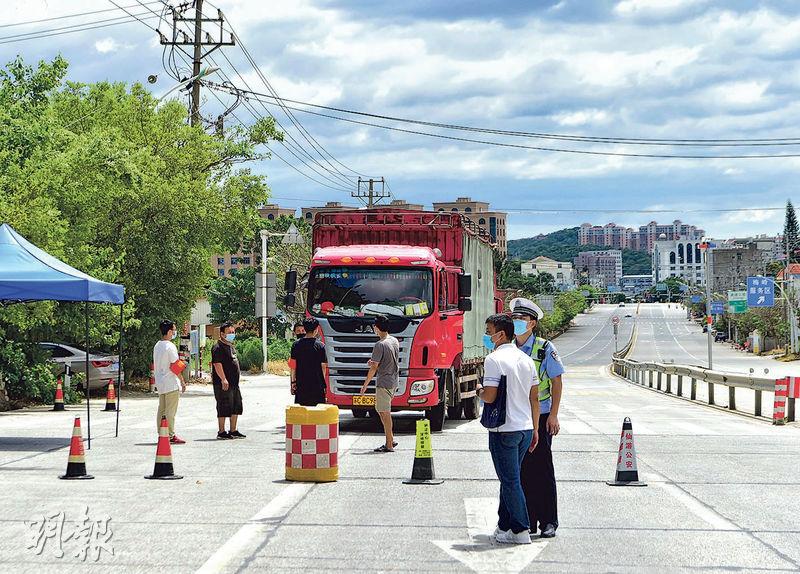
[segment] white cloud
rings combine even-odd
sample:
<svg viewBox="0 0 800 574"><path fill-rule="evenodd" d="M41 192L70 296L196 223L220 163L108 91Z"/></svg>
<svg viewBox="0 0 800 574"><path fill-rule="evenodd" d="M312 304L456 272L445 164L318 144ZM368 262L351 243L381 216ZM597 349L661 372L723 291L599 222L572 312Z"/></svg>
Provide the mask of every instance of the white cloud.
<svg viewBox="0 0 800 574"><path fill-rule="evenodd" d="M598 124L605 123L609 119L609 115L605 110L591 109L586 109L577 111L557 114L553 116L553 120L560 125L573 127L574 126L582 126L588 124Z"/></svg>
<svg viewBox="0 0 800 574"><path fill-rule="evenodd" d="M116 40L110 37L105 38L95 42L94 46L97 52L101 54L104 54L116 52L120 47Z"/></svg>

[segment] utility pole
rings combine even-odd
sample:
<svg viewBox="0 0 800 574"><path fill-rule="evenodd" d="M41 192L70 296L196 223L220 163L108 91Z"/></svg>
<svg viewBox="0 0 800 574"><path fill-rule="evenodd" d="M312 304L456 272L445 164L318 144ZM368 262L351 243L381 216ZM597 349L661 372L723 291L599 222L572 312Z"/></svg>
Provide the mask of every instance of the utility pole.
<svg viewBox="0 0 800 574"><path fill-rule="evenodd" d="M362 200L366 199L366 204L369 209L371 209L384 198L390 197L392 195L385 191L385 178L381 177L380 179L368 178L370 179L358 179L358 190L351 193L352 197L358 198ZM380 184L380 190L375 189L375 184ZM367 186L367 190L362 190L362 184Z"/></svg>
<svg viewBox="0 0 800 574"><path fill-rule="evenodd" d="M708 349L708 368L712 370L712 357L713 337L712 333L711 292L711 249L714 243L706 242L700 245L705 252L706 264L706 275L705 279L706 283L706 320Z"/></svg>
<svg viewBox="0 0 800 574"><path fill-rule="evenodd" d="M185 17L184 12L189 8L188 4L172 7L172 35L169 39L159 31L161 45L177 47L193 61L193 78L201 74L203 59L222 46L232 46L236 44L232 33L229 40L224 40L224 16L221 10L217 10L217 16L213 18L206 17L203 12L203 0L194 0L191 7L195 12L193 18ZM190 110L190 122L192 126L200 125L202 119L199 111L200 107L200 90L201 84L199 79L192 82ZM203 32L203 23L215 23L215 34L214 38L209 32ZM181 26L184 24L190 31L193 24L193 37L189 36ZM186 50L190 45L193 49L191 55ZM204 52L204 47L211 48Z"/></svg>

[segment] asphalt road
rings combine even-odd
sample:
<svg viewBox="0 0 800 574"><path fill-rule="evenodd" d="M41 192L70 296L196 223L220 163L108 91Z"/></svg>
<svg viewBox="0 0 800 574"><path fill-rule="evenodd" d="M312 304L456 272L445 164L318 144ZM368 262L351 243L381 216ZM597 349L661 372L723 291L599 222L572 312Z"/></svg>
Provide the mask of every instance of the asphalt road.
<svg viewBox="0 0 800 574"><path fill-rule="evenodd" d="M800 572L800 479L800 430L795 424L783 427L651 392L610 375L607 368L614 343L610 319L620 308L602 305L578 319L576 328L555 341L568 369L561 418L562 431L554 442L561 526L555 539L515 548L493 546L487 537L494 527L498 486L487 449L486 431L476 422L452 421L432 439L436 474L445 481L436 487L403 485L413 469L415 414L395 415L400 445L394 454L372 454L382 437L366 422L341 413L340 481L328 484L287 483L283 480L284 450L283 409L290 399L285 378L252 376L242 386L246 409L239 428L249 436L240 441L216 441L213 399L210 387L192 387L180 402L177 429L189 442L173 448L175 469L184 480L156 482L141 478L152 471L155 452L155 398L144 397L123 402L121 436L113 438L113 413L92 412L94 442L85 459L94 480L69 482L56 479L66 466L72 416L84 411L56 413L38 409L0 414L0 570L19 572L299 572L695 572ZM109 526L114 534L97 561L73 556L81 547L74 538L63 542L64 557L55 556L58 536L49 537L40 555L34 547L37 517L64 514L64 537L86 515ZM605 482L613 477L623 417L632 417L641 478L649 484L646 488L610 487Z"/></svg>

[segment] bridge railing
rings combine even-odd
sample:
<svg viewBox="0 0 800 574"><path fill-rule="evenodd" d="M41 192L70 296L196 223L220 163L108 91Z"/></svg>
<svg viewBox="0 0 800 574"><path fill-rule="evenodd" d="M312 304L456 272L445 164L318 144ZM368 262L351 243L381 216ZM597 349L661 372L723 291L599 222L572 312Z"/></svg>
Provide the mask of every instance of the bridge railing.
<svg viewBox="0 0 800 574"><path fill-rule="evenodd" d="M777 379L741 374L730 373L692 366L637 361L614 355L612 367L615 374L629 381L655 390L696 401L698 400L698 383L706 385L706 404L715 405L715 385L722 385L728 387L728 402L727 409L763 417L763 392L776 393L772 416L766 415L776 424L795 421L795 399L788 396L788 379ZM738 410L736 403L736 388L751 389L755 394L753 412Z"/></svg>

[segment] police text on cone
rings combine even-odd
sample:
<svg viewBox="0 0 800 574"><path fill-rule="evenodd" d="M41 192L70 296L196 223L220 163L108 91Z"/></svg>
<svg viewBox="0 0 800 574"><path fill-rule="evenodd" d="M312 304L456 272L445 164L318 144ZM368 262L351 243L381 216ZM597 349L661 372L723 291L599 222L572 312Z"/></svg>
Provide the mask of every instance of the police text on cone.
<svg viewBox="0 0 800 574"><path fill-rule="evenodd" d="M411 479L403 481L406 484L441 484L443 480L437 480L435 477L431 443L430 420L424 419L416 422L416 444L415 455Z"/></svg>
<svg viewBox="0 0 800 574"><path fill-rule="evenodd" d="M109 383L107 389L107 398L105 407L105 411L117 411L117 402L114 384L113 380L109 380Z"/></svg>
<svg viewBox="0 0 800 574"><path fill-rule="evenodd" d="M74 422L66 473L58 477L62 479L74 480L78 479L93 479L94 477L86 473L85 455L82 440L80 417L76 417Z"/></svg>
<svg viewBox="0 0 800 574"><path fill-rule="evenodd" d="M635 446L632 425L630 418L626 417L623 423L617 462L615 477L614 481L607 481L607 484L613 486L646 486L646 483L639 481Z"/></svg>

